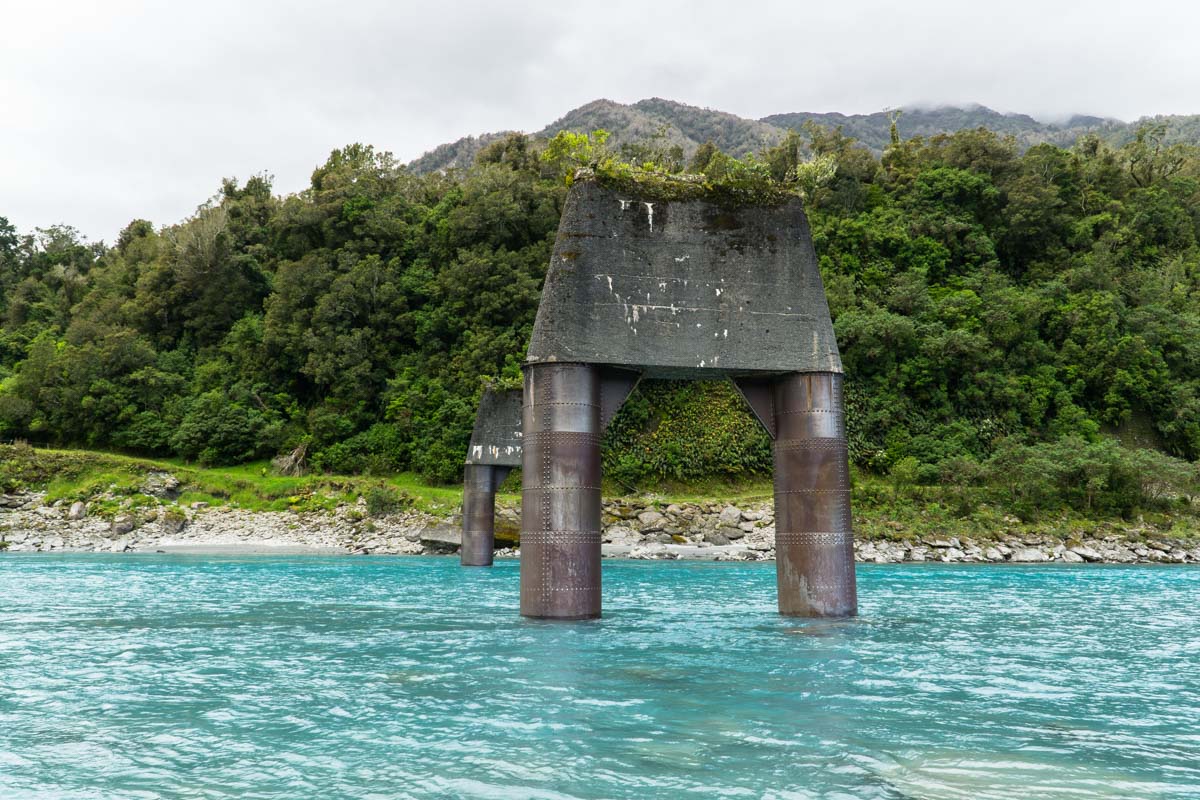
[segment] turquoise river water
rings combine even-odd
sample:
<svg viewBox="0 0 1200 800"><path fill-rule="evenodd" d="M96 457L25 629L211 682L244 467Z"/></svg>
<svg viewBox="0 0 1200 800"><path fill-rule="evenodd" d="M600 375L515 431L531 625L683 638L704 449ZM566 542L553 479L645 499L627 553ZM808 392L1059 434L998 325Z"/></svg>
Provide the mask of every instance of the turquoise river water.
<svg viewBox="0 0 1200 800"><path fill-rule="evenodd" d="M9 800L144 798L859 798L1200 798L1200 569L1181 567L875 565L859 567L861 617L851 621L806 623L775 614L773 564L605 562L604 619L586 623L537 623L517 616L518 564L507 560L490 569L461 569L452 558L96 556L0 555L0 799Z"/></svg>

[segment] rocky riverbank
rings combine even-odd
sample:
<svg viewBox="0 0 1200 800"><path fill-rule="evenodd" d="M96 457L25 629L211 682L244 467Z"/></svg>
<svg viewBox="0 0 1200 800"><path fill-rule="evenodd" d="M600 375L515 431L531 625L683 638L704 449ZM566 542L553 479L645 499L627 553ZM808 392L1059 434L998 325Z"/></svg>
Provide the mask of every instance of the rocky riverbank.
<svg viewBox="0 0 1200 800"><path fill-rule="evenodd" d="M366 501L339 506L333 513L255 512L200 503L133 509L111 516L94 513L96 504L45 502L41 493L0 496L0 548L9 552L86 551L109 552L300 552L360 554L455 554L462 540L459 517L442 518L412 510L378 517L368 516ZM884 536L858 533L855 550L858 561L881 563L937 561L993 563L1008 562L1200 563L1200 540L1171 538L1153 529L1134 525L1122 530L1105 530L1064 535L1001 528L992 535L969 538L907 531L899 523L884 524ZM602 540L604 556L640 559L696 559L730 561L772 560L774 556L774 521L770 503L737 506L706 503L661 504L650 500L624 499L604 503ZM519 522L519 509L501 504L497 511L497 556L514 555Z"/></svg>
<svg viewBox="0 0 1200 800"><path fill-rule="evenodd" d="M889 563L930 561L992 563L1007 562L1200 563L1200 541L1172 539L1149 527L1131 526L1123 531L1103 531L1096 535L1057 536L1047 533L1000 529L987 537L970 538L907 531L898 523L885 523L886 537L866 535L856 519L855 556L859 562ZM609 555L636 558L706 558L720 560L774 560L775 538L773 508L769 502L744 508L718 504L673 504L655 507L635 501L605 503L603 542ZM1006 522L1016 527L1018 520L1009 518Z"/></svg>

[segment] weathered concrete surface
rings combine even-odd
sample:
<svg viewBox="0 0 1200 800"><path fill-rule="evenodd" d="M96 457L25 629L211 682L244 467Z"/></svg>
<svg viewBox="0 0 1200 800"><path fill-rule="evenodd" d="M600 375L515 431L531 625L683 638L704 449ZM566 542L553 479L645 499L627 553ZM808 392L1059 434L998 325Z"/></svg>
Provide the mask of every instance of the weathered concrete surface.
<svg viewBox="0 0 1200 800"><path fill-rule="evenodd" d="M450 552L458 550L462 543L462 533L459 526L447 523L422 528L419 532L419 540L421 544L428 548Z"/></svg>
<svg viewBox="0 0 1200 800"><path fill-rule="evenodd" d="M484 392L478 409L465 464L519 467L522 460L522 436L521 427L522 405L522 393L520 389L497 391L488 389Z"/></svg>
<svg viewBox="0 0 1200 800"><path fill-rule="evenodd" d="M642 371L645 377L693 377L792 372L840 373L842 368L807 222L799 199L780 206L730 209L705 201L655 202L625 195L586 181L575 184L567 198L527 357L529 363L560 362L624 366Z"/></svg>

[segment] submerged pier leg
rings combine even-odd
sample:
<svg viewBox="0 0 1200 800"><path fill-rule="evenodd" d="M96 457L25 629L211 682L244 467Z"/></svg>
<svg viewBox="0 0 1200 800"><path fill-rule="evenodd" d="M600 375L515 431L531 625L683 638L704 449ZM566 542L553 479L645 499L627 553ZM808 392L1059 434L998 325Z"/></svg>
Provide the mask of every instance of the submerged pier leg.
<svg viewBox="0 0 1200 800"><path fill-rule="evenodd" d="M856 615L857 604L850 506L850 486L842 391L842 375L833 373L794 373L776 380L774 387L775 440L774 444L777 578L779 612L784 615L812 617L843 617Z"/></svg>
<svg viewBox="0 0 1200 800"><path fill-rule="evenodd" d="M601 616L600 374L598 367L582 364L542 363L524 367L522 504L520 578L520 613L531 618L584 619Z"/></svg>
<svg viewBox="0 0 1200 800"><path fill-rule="evenodd" d="M465 468L464 484L462 545L460 551L460 563L464 566L491 566L493 562L495 519L495 494L499 486L510 471L508 467L480 464L468 464Z"/></svg>

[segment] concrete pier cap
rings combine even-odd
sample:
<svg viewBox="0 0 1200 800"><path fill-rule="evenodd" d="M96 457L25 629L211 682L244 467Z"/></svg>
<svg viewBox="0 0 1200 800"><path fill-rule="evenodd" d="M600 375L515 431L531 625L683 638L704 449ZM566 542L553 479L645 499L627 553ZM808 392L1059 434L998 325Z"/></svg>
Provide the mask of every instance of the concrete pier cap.
<svg viewBox="0 0 1200 800"><path fill-rule="evenodd" d="M524 367L521 574L521 614L534 617L579 619L600 616L600 434L640 378L730 378L775 441L777 571L780 612L797 616L851 616L857 608L849 504L849 474L843 414L841 363L802 200L793 196L772 204L734 204L707 199L666 200L584 179L573 184L562 215Z"/></svg>
<svg viewBox="0 0 1200 800"><path fill-rule="evenodd" d="M673 202L644 200L586 180L573 185L564 208L525 363L558 362L585 363L634 369L649 378L811 372L842 373L841 363L806 216L799 197L775 206L731 206L698 200Z"/></svg>

